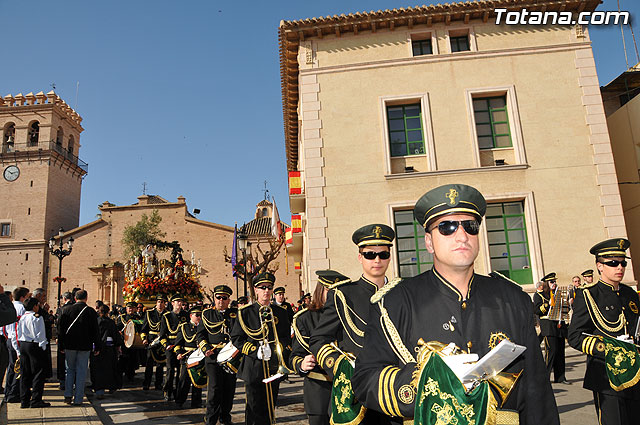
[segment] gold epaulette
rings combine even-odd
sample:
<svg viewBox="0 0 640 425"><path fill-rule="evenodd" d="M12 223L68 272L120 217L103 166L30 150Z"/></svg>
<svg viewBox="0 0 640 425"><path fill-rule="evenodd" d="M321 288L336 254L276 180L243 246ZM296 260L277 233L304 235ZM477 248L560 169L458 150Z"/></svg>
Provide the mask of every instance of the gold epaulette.
<svg viewBox="0 0 640 425"><path fill-rule="evenodd" d="M248 304L244 305L238 308L238 311L240 311L249 307L253 305L254 304Z"/></svg>
<svg viewBox="0 0 640 425"><path fill-rule="evenodd" d="M326 287L330 290L340 286L344 284L352 282L351 281L351 279L345 279L332 284Z"/></svg>
<svg viewBox="0 0 640 425"><path fill-rule="evenodd" d="M579 289L584 289L592 287L596 285L597 283L597 281L593 281L595 282L589 283L590 284L584 283L582 284Z"/></svg>
<svg viewBox="0 0 640 425"><path fill-rule="evenodd" d="M379 302L387 293L401 282L403 278L394 278L386 283L383 287L378 290L370 299L371 304L375 304Z"/></svg>
<svg viewBox="0 0 640 425"><path fill-rule="evenodd" d="M302 309L295 313L293 317L295 319L300 315L305 312L308 311L308 307L307 309L306 307Z"/></svg>

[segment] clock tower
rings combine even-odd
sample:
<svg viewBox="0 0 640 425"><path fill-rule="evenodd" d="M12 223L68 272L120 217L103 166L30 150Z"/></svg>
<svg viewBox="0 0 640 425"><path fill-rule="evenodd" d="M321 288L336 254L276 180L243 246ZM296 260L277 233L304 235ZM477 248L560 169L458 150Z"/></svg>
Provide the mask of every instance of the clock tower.
<svg viewBox="0 0 640 425"><path fill-rule="evenodd" d="M58 234L60 227L69 230L78 227L82 179L88 172L88 165L78 158L82 118L52 91L48 93L7 95L0 98L0 172L0 250L0 281L7 290L21 285L30 288L47 287L50 280L57 275L57 271L49 272L48 238Z"/></svg>

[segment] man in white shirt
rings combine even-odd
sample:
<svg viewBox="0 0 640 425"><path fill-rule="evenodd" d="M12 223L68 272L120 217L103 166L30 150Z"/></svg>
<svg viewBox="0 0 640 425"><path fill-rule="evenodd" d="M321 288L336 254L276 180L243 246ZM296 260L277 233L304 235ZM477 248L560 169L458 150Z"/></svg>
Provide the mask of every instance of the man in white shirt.
<svg viewBox="0 0 640 425"><path fill-rule="evenodd" d="M14 371L15 362L19 356L19 352L17 343L16 334L18 322L7 325L7 347L9 354L9 364L6 377L5 397L5 401L9 403L16 403L20 402L20 382ZM25 311L23 301L29 296L29 289L24 287L18 287L13 292L13 304L16 311L18 321Z"/></svg>
<svg viewBox="0 0 640 425"><path fill-rule="evenodd" d="M42 400L45 377L45 351L48 344L46 336L45 325L43 317L37 314L39 310L39 300L34 297L25 300L25 311L18 323L18 337L21 369L20 390L21 408L38 408L49 407L51 404Z"/></svg>

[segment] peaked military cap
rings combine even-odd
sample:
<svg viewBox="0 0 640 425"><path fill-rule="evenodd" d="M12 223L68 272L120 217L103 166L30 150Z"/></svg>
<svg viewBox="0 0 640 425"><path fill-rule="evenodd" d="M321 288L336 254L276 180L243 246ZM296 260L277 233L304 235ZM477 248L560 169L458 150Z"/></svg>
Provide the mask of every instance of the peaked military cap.
<svg viewBox="0 0 640 425"><path fill-rule="evenodd" d="M626 250L630 247L630 243L627 239L621 238L615 238L603 241L595 245L590 249L590 253L598 257L620 257L631 258L626 256Z"/></svg>
<svg viewBox="0 0 640 425"><path fill-rule="evenodd" d="M358 229L353 233L352 238L353 242L359 247L368 246L391 246L395 237L395 233L392 228L384 224L369 224Z"/></svg>
<svg viewBox="0 0 640 425"><path fill-rule="evenodd" d="M136 302L130 301L125 304L125 307L136 308L138 304Z"/></svg>
<svg viewBox="0 0 640 425"><path fill-rule="evenodd" d="M239 297L237 301L238 303L242 303L247 304L248 302L248 298L246 296L242 296L240 297Z"/></svg>
<svg viewBox="0 0 640 425"><path fill-rule="evenodd" d="M173 295L170 300L171 302L178 301L184 301L184 299L181 295L177 294L175 295Z"/></svg>
<svg viewBox="0 0 640 425"><path fill-rule="evenodd" d="M225 285L219 285L214 288L214 295L219 294L224 294L229 296L232 295L233 291L232 290L229 286Z"/></svg>
<svg viewBox="0 0 640 425"><path fill-rule="evenodd" d="M486 211L486 201L482 194L475 188L467 185L459 184L450 184L437 187L424 194L416 203L414 209L414 217L426 230L431 221L443 215L461 213L469 214L477 217L480 222Z"/></svg>
<svg viewBox="0 0 640 425"><path fill-rule="evenodd" d="M556 274L555 272L551 272L544 276L541 280L544 281L548 282L549 281L553 281L557 280Z"/></svg>
<svg viewBox="0 0 640 425"><path fill-rule="evenodd" d="M168 301L167 296L163 294L159 294L159 296L158 294L156 298L157 302L159 300L166 301L164 302Z"/></svg>
<svg viewBox="0 0 640 425"><path fill-rule="evenodd" d="M584 277L592 277L594 273L595 272L591 269L589 269L585 271L580 274Z"/></svg>
<svg viewBox="0 0 640 425"><path fill-rule="evenodd" d="M273 292L275 293L273 294L285 293L285 288L283 287L276 287Z"/></svg>
<svg viewBox="0 0 640 425"><path fill-rule="evenodd" d="M335 284L339 282L343 282L351 280L349 278L336 271L332 270L319 270L315 272L318 277L318 282L322 284L323 286L328 287Z"/></svg>
<svg viewBox="0 0 640 425"><path fill-rule="evenodd" d="M200 313L202 313L202 306L198 305L195 305L189 309L189 314Z"/></svg>
<svg viewBox="0 0 640 425"><path fill-rule="evenodd" d="M268 272L264 272L255 276L253 279L253 285L256 286L260 284L261 283L269 283L273 285L274 284L276 279L274 275L272 273Z"/></svg>

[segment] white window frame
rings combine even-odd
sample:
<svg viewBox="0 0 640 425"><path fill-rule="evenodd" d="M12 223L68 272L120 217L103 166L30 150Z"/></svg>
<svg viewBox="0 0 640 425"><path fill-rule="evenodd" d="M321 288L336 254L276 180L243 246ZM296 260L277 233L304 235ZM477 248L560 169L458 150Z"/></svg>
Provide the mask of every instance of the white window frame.
<svg viewBox="0 0 640 425"><path fill-rule="evenodd" d="M420 58L427 57L431 57L439 54L436 32L432 30L433 31L419 31L408 33L408 41L409 57ZM424 40L427 39L431 39L432 53L431 55L425 55L415 56L413 55L412 42L415 41Z"/></svg>
<svg viewBox="0 0 640 425"><path fill-rule="evenodd" d="M475 164L477 168L487 168L481 166L480 153L473 104L473 98L505 95L509 120L509 125L516 164L513 165L520 165L527 164L519 112L515 90L515 86L511 85L509 86L501 86L467 89L465 91L467 103L468 120L472 137L472 145L475 146L474 154ZM510 149L512 148L494 148L494 150Z"/></svg>
<svg viewBox="0 0 640 425"><path fill-rule="evenodd" d="M525 217L525 221L527 232L528 246L530 257L532 275L534 281L533 285L520 285L525 289L535 288L535 284L537 277L542 275L543 268L542 261L542 254L535 203L533 192L511 192L498 195L484 195L487 203L524 202L523 210ZM480 235L482 243L481 246L483 250L485 271L487 269L487 274L492 271L491 266L488 237L486 225L482 225Z"/></svg>
<svg viewBox="0 0 640 425"><path fill-rule="evenodd" d="M426 156L427 160L427 171L433 171L437 170L437 165L435 155L435 147L429 102L429 93L420 93L418 94L412 94L397 96L383 96L379 97L382 135L381 139L384 145L385 161L386 170L384 175L390 175L392 170L391 164L392 156L391 158L387 111L387 106L402 105L419 102L421 106L424 144L425 144L425 154L415 155L398 156L392 158L417 158Z"/></svg>
<svg viewBox="0 0 640 425"><path fill-rule="evenodd" d="M477 52L477 45L475 33L474 26L470 25L463 25L465 26L450 27L446 29L445 34L445 39L449 55L450 54L463 54L471 52ZM469 51L453 52L451 50L451 37L461 36L466 30L469 40Z"/></svg>

